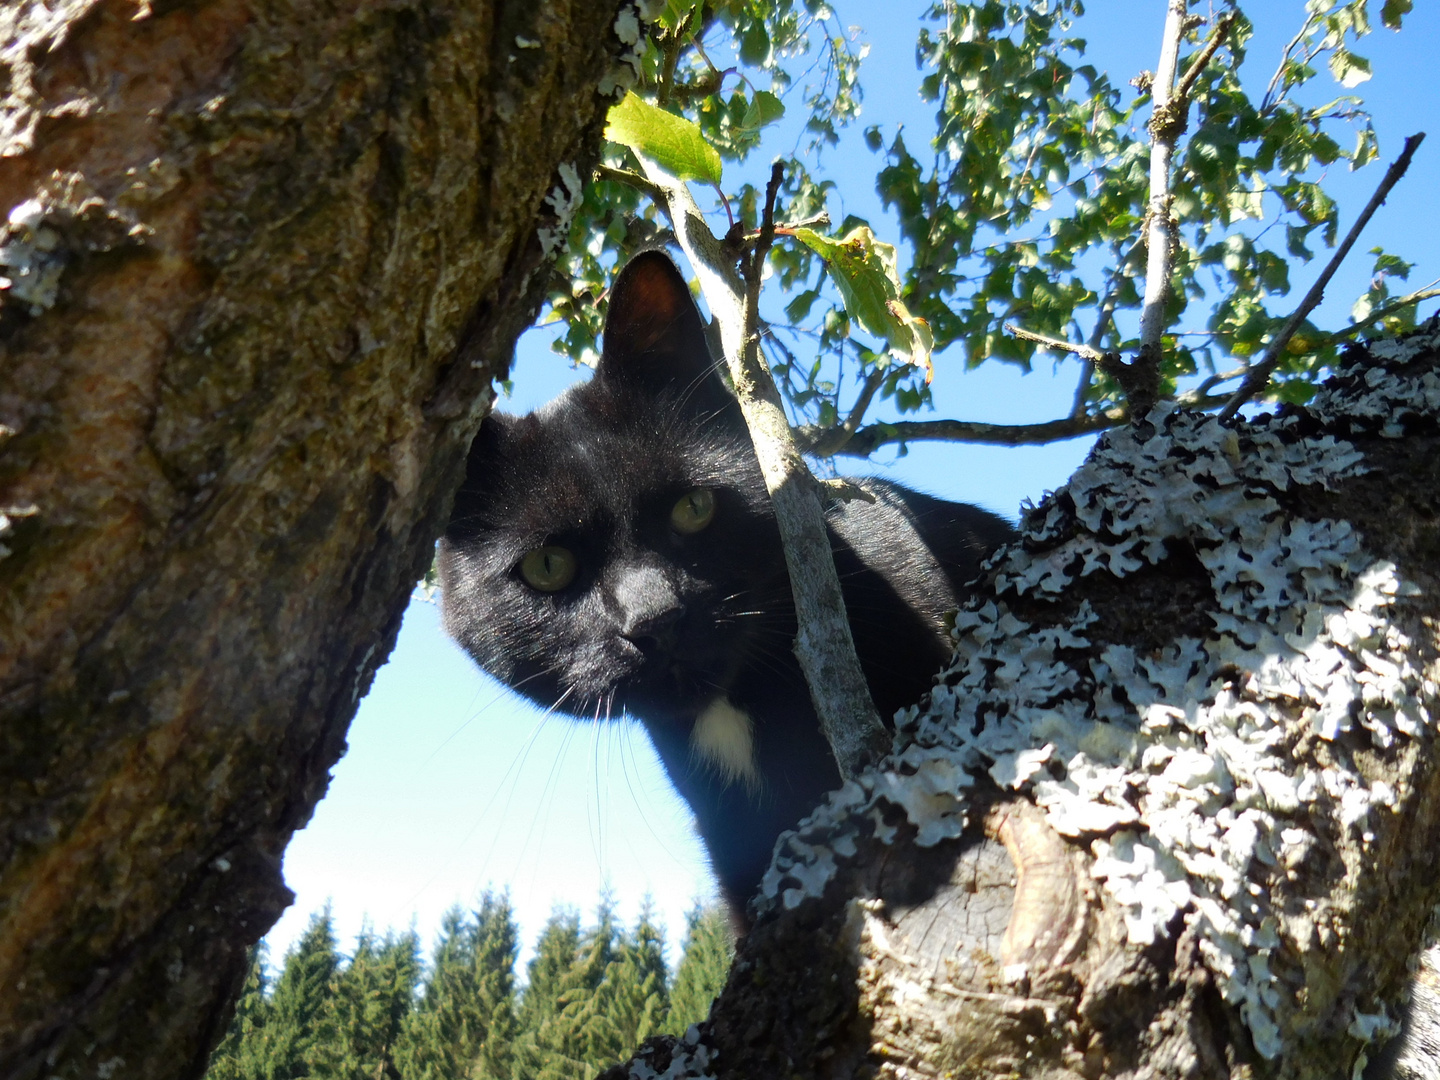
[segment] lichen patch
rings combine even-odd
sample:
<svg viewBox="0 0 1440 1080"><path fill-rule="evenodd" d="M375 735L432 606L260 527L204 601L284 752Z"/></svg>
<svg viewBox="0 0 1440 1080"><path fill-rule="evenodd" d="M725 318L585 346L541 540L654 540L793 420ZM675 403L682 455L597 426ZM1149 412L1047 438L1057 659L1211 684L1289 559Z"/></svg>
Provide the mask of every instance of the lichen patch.
<svg viewBox="0 0 1440 1080"><path fill-rule="evenodd" d="M795 832L783 835L762 887L761 909L793 907L822 892L861 832L889 842L883 804L902 807L923 846L959 835L968 823L965 797L979 776L1031 796L1056 830L1090 849L1094 877L1122 909L1129 942L1144 947L1182 919L1225 998L1238 1008L1261 1055L1278 1056L1287 1031L1307 1022L1304 956L1359 913L1325 910L1328 885L1316 852L1365 849L1397 795L1372 760L1432 733L1439 702L1420 650L1393 615L1418 589L1393 562L1372 553L1350 522L1296 517L1291 506L1303 491L1330 491L1368 472L1365 457L1346 435L1397 437L1440 416L1440 377L1415 359L1434 355L1440 336L1433 328L1376 350L1381 366L1346 369L1309 407L1234 427L1162 404L1141 424L1107 434L1070 483L1028 514L1021 541L992 560L988 590L956 619L957 654L925 706L898 715L895 754L839 791ZM1089 602L1059 603L1089 579L1119 581L1154 569L1179 550L1194 558L1208 582L1207 628L1153 647L1090 637L1100 618ZM1357 1039L1389 1030L1383 1007L1370 1003L1345 1018ZM1360 873L1341 858L1333 873ZM1035 612L1060 612L1048 625Z"/></svg>

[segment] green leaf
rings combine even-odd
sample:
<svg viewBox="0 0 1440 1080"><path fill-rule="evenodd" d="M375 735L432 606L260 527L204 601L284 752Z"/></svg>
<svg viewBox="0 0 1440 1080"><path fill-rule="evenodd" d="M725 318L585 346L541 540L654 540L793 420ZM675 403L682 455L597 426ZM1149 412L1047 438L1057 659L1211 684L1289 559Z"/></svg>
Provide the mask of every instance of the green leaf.
<svg viewBox="0 0 1440 1080"><path fill-rule="evenodd" d="M1334 78L1347 88L1352 88L1371 78L1371 68L1368 60L1354 54L1343 48L1336 48L1329 58L1328 64Z"/></svg>
<svg viewBox="0 0 1440 1080"><path fill-rule="evenodd" d="M785 110L784 104L773 94L767 91L757 91L749 102L741 126L746 129L756 130L783 117Z"/></svg>
<svg viewBox="0 0 1440 1080"><path fill-rule="evenodd" d="M631 92L609 111L605 133L607 139L625 146L652 161L667 172L681 180L699 180L718 185L721 179L722 167L718 151L707 141L694 123L650 104Z"/></svg>
<svg viewBox="0 0 1440 1080"><path fill-rule="evenodd" d="M1370 253L1376 256L1374 264L1374 274L1379 275L1392 275L1407 280L1410 271L1414 265L1395 255L1387 253L1380 247L1370 248Z"/></svg>
<svg viewBox="0 0 1440 1080"><path fill-rule="evenodd" d="M1382 7L1381 16L1382 25L1393 30L1400 30L1403 16L1410 13L1412 9L1412 0L1386 0Z"/></svg>
<svg viewBox="0 0 1440 1080"><path fill-rule="evenodd" d="M1376 158L1378 150L1377 140L1373 127L1367 123L1357 130L1357 138L1356 147L1351 158L1350 167L1352 171L1360 168Z"/></svg>
<svg viewBox="0 0 1440 1080"><path fill-rule="evenodd" d="M687 24L692 17L700 0L669 0L657 20L661 26L668 30L674 30Z"/></svg>
<svg viewBox="0 0 1440 1080"><path fill-rule="evenodd" d="M785 308L786 315L792 324L798 324L807 317L812 306L819 297L819 291L811 289L798 293Z"/></svg>
<svg viewBox="0 0 1440 1080"><path fill-rule="evenodd" d="M739 40L739 54L743 63L752 66L762 66L769 57L771 46L770 38L763 21L757 20L743 30Z"/></svg>
<svg viewBox="0 0 1440 1080"><path fill-rule="evenodd" d="M894 247L876 240L869 226L858 226L838 240L805 228L795 229L795 237L824 259L845 305L848 316L869 332L884 339L907 362L925 369L927 384L933 376L931 357L933 337L925 320L913 315L899 297L899 284Z"/></svg>

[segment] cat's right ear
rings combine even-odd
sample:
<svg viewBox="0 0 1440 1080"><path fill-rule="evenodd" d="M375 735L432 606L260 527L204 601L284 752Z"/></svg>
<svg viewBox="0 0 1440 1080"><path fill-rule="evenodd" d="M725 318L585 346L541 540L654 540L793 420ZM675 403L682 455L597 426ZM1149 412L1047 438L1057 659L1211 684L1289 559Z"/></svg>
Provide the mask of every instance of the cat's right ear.
<svg viewBox="0 0 1440 1080"><path fill-rule="evenodd" d="M655 397L668 394L701 411L725 411L735 406L734 398L725 387L711 355L703 321L686 282L673 262L658 250L636 255L620 272L611 291L597 376L639 389Z"/></svg>

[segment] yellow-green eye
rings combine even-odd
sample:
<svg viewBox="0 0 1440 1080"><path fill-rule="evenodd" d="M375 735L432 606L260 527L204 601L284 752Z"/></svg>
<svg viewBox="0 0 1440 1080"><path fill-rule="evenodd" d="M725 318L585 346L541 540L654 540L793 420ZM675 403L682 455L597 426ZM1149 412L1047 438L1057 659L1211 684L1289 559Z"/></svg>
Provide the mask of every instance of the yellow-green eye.
<svg viewBox="0 0 1440 1080"><path fill-rule="evenodd" d="M681 497L671 510L671 523L681 534L693 534L703 530L712 522L715 515L716 506L714 494L710 489L698 488Z"/></svg>
<svg viewBox="0 0 1440 1080"><path fill-rule="evenodd" d="M540 591L553 592L563 589L573 581L577 568L575 556L566 548L554 545L548 545L529 551L520 562L520 573L528 584Z"/></svg>

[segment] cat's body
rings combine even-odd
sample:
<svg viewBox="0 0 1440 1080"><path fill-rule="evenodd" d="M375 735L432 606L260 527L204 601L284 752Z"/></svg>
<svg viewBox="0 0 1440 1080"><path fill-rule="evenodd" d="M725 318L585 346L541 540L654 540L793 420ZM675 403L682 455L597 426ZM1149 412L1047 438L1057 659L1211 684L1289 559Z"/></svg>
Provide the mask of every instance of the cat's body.
<svg viewBox="0 0 1440 1080"><path fill-rule="evenodd" d="M483 667L539 704L600 720L623 709L643 722L672 781L692 808L726 898L738 913L759 882L778 832L794 826L840 779L791 647L796 628L789 583L768 497L739 409L713 370L701 322L682 278L666 257L654 252L631 260L613 290L601 362L595 376L529 416L494 415L482 425L439 557L447 628ZM1007 523L975 507L941 501L884 481L863 481L876 500L839 503L826 513L859 658L882 716L919 700L949 653L943 618L989 551L1012 535Z"/></svg>

